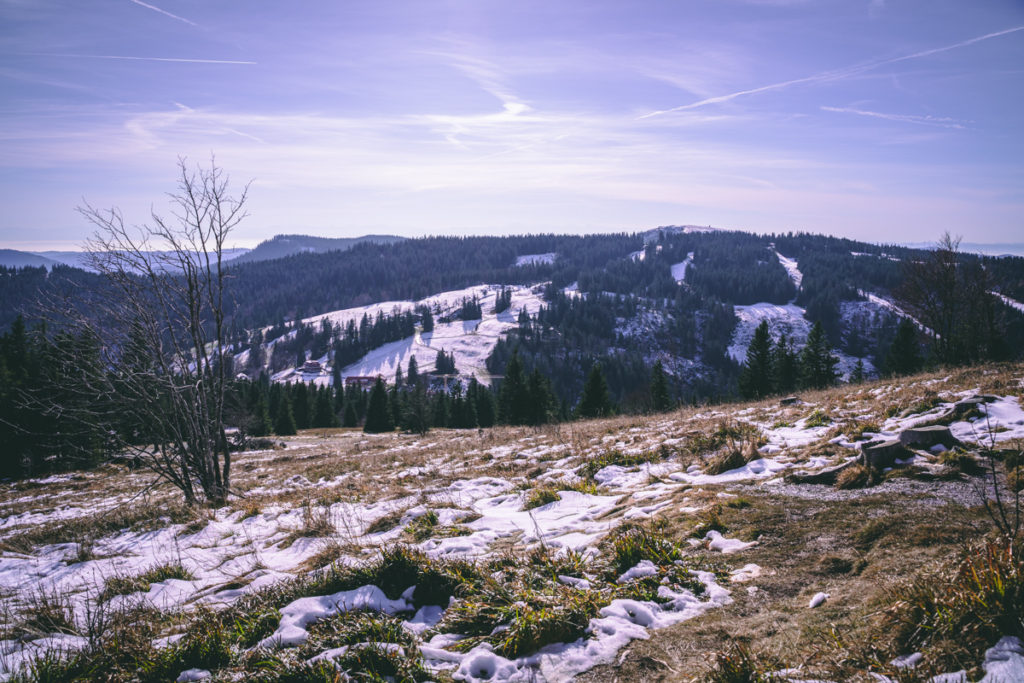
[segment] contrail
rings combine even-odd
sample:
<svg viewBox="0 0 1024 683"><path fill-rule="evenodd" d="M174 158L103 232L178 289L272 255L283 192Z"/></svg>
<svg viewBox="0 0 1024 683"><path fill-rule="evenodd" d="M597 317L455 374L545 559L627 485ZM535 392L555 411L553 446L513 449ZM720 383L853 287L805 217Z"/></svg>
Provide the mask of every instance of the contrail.
<svg viewBox="0 0 1024 683"><path fill-rule="evenodd" d="M791 80L704 99L693 103L676 107L670 109L651 112L637 118L642 119L664 114L698 108L710 104L715 104L731 100L743 96L767 91L776 90L803 83L837 80L862 73L886 65L927 56L963 47L989 39L1024 30L1024 25L983 35L953 44L892 58L876 60L848 67Z"/></svg>
<svg viewBox="0 0 1024 683"><path fill-rule="evenodd" d="M894 114L878 112L853 108L825 106L820 106L821 110L829 112L852 114L900 122L959 129L966 128L962 123L952 118L914 115Z"/></svg>
<svg viewBox="0 0 1024 683"><path fill-rule="evenodd" d="M254 65L258 63L254 61L231 60L177 58L142 57L134 56L102 55L65 54L61 53L29 53L29 56L60 57L71 58L102 59L169 62L184 63L224 64L241 65Z"/></svg>
<svg viewBox="0 0 1024 683"><path fill-rule="evenodd" d="M129 0L133 3L152 10L174 19L193 26L199 26L196 23L184 18L171 13L155 6L146 3L141 0Z"/></svg>

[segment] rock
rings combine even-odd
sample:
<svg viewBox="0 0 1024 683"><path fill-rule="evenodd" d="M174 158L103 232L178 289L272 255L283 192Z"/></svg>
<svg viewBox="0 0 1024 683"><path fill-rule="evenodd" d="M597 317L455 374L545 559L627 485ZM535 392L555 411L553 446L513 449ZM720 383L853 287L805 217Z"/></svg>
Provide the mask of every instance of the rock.
<svg viewBox="0 0 1024 683"><path fill-rule="evenodd" d="M869 467L873 467L879 469L893 467L897 459L902 459L908 456L908 452L898 439L891 440L875 441L864 444L863 449L864 464Z"/></svg>
<svg viewBox="0 0 1024 683"><path fill-rule="evenodd" d="M943 445L947 451L960 443L953 435L947 426L934 425L932 426L912 427L905 430L899 435L899 443L906 447L913 447L928 450L938 445Z"/></svg>
<svg viewBox="0 0 1024 683"><path fill-rule="evenodd" d="M978 394L970 398L974 399L979 400L984 403L989 403L997 401L1000 397L995 395L985 394Z"/></svg>
<svg viewBox="0 0 1024 683"><path fill-rule="evenodd" d="M956 402L953 406L952 416L957 417L962 416L974 410L978 410L980 405L984 404L985 402L981 397L972 397Z"/></svg>
<svg viewBox="0 0 1024 683"><path fill-rule="evenodd" d="M786 476L785 480L790 483L801 484L818 484L833 485L837 480L839 474L846 469L858 463L855 459L837 466L823 469L817 472L797 471Z"/></svg>
<svg viewBox="0 0 1024 683"><path fill-rule="evenodd" d="M785 406L794 405L800 402L799 398L795 396L783 397L779 402L781 406Z"/></svg>

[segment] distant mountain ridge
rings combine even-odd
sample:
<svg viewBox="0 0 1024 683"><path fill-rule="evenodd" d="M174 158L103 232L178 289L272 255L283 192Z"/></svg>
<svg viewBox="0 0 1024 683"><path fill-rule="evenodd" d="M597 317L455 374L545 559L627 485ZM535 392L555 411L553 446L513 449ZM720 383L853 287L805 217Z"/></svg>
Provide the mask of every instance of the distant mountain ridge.
<svg viewBox="0 0 1024 683"><path fill-rule="evenodd" d="M281 258L303 253L324 253L334 251L344 251L363 243L381 244L388 245L408 239L393 235L367 235L349 238L333 238L294 234L281 234L262 242L252 249L246 248L229 248L224 250L224 260L236 263L250 263ZM26 267L45 267L50 269L57 264L63 264L89 271L85 251L47 251L33 252L10 249L0 249L0 266L17 268Z"/></svg>
<svg viewBox="0 0 1024 683"><path fill-rule="evenodd" d="M351 238L332 238L292 234L282 234L260 243L257 247L234 259L234 263L246 263L276 259L302 253L323 253L333 251L344 251L362 243L391 244L406 240L406 238L393 235L367 235Z"/></svg>
<svg viewBox="0 0 1024 683"><path fill-rule="evenodd" d="M0 249L0 265L11 268L34 267L38 267L42 266L50 269L60 261L38 254L10 249Z"/></svg>

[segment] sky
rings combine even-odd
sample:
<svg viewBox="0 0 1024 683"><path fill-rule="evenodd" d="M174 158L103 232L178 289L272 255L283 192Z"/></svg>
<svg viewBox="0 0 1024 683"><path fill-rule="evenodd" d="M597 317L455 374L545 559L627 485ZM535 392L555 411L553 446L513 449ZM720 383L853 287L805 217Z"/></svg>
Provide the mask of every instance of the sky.
<svg viewBox="0 0 1024 683"><path fill-rule="evenodd" d="M249 180L248 218L233 234L231 246L248 246L282 232L334 236L636 231L663 225L705 225L758 232L809 231L878 242L932 242L946 229L970 242L1024 242L1024 3L1020 0L557 0L391 0L284 3L274 0L0 0L0 247L30 250L75 248L92 232L76 206L119 207L132 225L168 211L166 195L176 189L179 162L221 166L239 190Z"/></svg>

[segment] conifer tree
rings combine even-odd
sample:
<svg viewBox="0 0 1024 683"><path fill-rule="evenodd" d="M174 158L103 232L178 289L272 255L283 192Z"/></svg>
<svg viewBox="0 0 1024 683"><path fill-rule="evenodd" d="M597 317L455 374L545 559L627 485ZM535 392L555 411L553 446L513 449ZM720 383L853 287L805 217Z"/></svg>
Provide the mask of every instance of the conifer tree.
<svg viewBox="0 0 1024 683"><path fill-rule="evenodd" d="M768 321L763 319L756 329L755 333L747 352L746 359L739 378L739 389L742 397L748 399L757 399L762 398L770 394L772 389L772 352Z"/></svg>
<svg viewBox="0 0 1024 683"><path fill-rule="evenodd" d="M251 435L257 437L264 437L270 435L273 427L265 398L262 391L258 391L255 404L253 411L253 416L250 431Z"/></svg>
<svg viewBox="0 0 1024 683"><path fill-rule="evenodd" d="M650 389L652 409L656 412L664 412L670 410L673 406L673 402L671 398L667 379L662 362L658 360L653 364Z"/></svg>
<svg viewBox="0 0 1024 683"><path fill-rule="evenodd" d="M528 404L529 400L523 366L516 349L506 365L504 378L502 381L498 396L498 419L507 424L518 425L526 423L529 408Z"/></svg>
<svg viewBox="0 0 1024 683"><path fill-rule="evenodd" d="M531 373L527 382L527 391L528 399L527 403L526 420L527 424L536 425L546 424L552 420L554 411L555 401L548 379L536 368Z"/></svg>
<svg viewBox="0 0 1024 683"><path fill-rule="evenodd" d="M885 362L886 370L890 373L896 375L912 374L921 370L922 364L917 338L919 333L913 322L907 318L903 318L898 325L896 335L889 349Z"/></svg>
<svg viewBox="0 0 1024 683"><path fill-rule="evenodd" d="M287 392L282 391L280 397L277 413L277 417L274 424L274 433L280 436L284 436L295 435L297 431L290 401Z"/></svg>
<svg viewBox="0 0 1024 683"><path fill-rule="evenodd" d="M364 433L380 433L393 431L394 426L386 387L382 379L378 378L370 393L366 414L366 420L364 426Z"/></svg>
<svg viewBox="0 0 1024 683"><path fill-rule="evenodd" d="M864 382L865 378L865 367L862 359L859 358L850 376L849 382L852 384L859 384Z"/></svg>
<svg viewBox="0 0 1024 683"><path fill-rule="evenodd" d="M418 363L415 355L411 355L408 362L408 370L406 374L406 382L411 387L415 387L420 382L420 378L418 368Z"/></svg>
<svg viewBox="0 0 1024 683"><path fill-rule="evenodd" d="M295 423L296 429L305 429L311 427L311 414L310 405L311 403L308 388L305 382L300 381L292 385L290 383L291 395L292 411Z"/></svg>
<svg viewBox="0 0 1024 683"><path fill-rule="evenodd" d="M433 406L432 413L432 426L439 428L444 428L448 426L450 418L450 414L449 403L446 392L440 390L436 395Z"/></svg>
<svg viewBox="0 0 1024 683"><path fill-rule="evenodd" d="M419 434L427 434L431 424L431 415L430 404L423 386L419 384L409 392L404 407L402 426L407 431Z"/></svg>
<svg viewBox="0 0 1024 683"><path fill-rule="evenodd" d="M492 427L495 422L495 411L494 398L490 389L480 384L474 375L470 382L467 392L467 402L473 405L476 419L476 424L483 428Z"/></svg>
<svg viewBox="0 0 1024 683"><path fill-rule="evenodd" d="M774 392L787 394L796 389L799 377L798 355L793 347L791 338L783 333L773 349L772 356L772 375Z"/></svg>
<svg viewBox="0 0 1024 683"><path fill-rule="evenodd" d="M334 411L330 396L327 391L318 391L316 400L314 416L312 426L319 428L326 428L337 427L339 423L337 416Z"/></svg>
<svg viewBox="0 0 1024 683"><path fill-rule="evenodd" d="M421 325L423 333L431 333L434 329L434 319L429 307L424 306L419 309L421 317Z"/></svg>
<svg viewBox="0 0 1024 683"><path fill-rule="evenodd" d="M350 428L355 428L358 424L358 417L356 407L354 401L347 401L344 406L343 421L343 427Z"/></svg>
<svg viewBox="0 0 1024 683"><path fill-rule="evenodd" d="M808 336L807 343L800 355L801 385L807 388L824 388L834 385L837 378L836 366L839 359L833 354L823 327L820 322L815 322Z"/></svg>
<svg viewBox="0 0 1024 683"><path fill-rule="evenodd" d="M578 412L581 417L588 418L603 417L611 414L613 410L608 391L607 383L599 363L595 363L589 372L578 408Z"/></svg>

